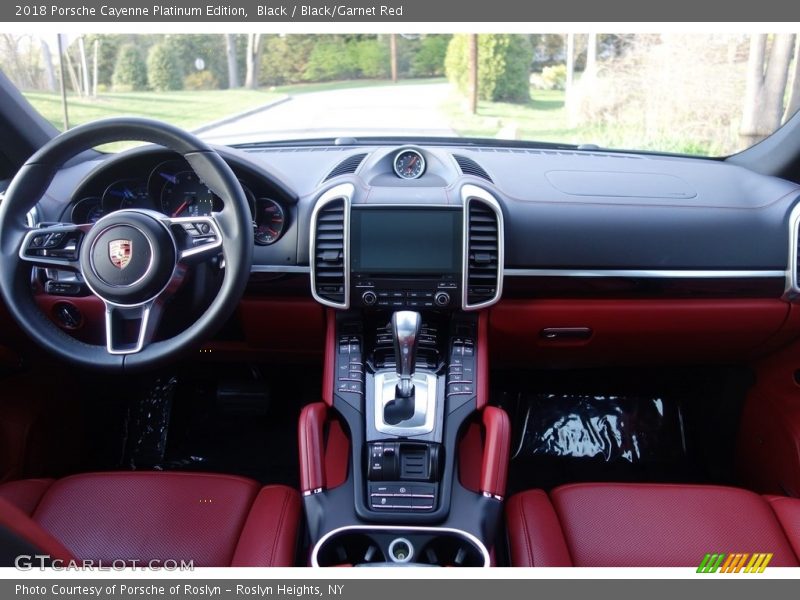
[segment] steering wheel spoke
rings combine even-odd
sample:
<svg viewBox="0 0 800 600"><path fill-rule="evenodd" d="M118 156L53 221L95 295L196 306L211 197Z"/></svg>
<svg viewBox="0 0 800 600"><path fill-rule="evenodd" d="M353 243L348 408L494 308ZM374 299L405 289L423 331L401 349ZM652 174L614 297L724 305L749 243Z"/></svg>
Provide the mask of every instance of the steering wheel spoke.
<svg viewBox="0 0 800 600"><path fill-rule="evenodd" d="M176 241L178 254L178 262L185 264L197 264L221 253L222 249L222 235L216 220L210 216L199 216L197 217L179 217L167 218L168 225L172 231Z"/></svg>
<svg viewBox="0 0 800 600"><path fill-rule="evenodd" d="M91 225L57 224L30 230L23 239L19 253L19 257L24 261L40 267L60 269L77 272L81 271L79 260L81 244Z"/></svg>
<svg viewBox="0 0 800 600"><path fill-rule="evenodd" d="M154 339L163 311L163 304L157 299L135 307L121 307L105 302L105 310L106 348L108 353L114 355L121 355L134 354L140 352Z"/></svg>

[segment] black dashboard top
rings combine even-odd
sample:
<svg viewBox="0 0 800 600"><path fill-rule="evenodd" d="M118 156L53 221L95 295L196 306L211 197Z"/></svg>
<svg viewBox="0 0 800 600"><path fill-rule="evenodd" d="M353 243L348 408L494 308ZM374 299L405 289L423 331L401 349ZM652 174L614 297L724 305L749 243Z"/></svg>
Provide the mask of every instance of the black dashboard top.
<svg viewBox="0 0 800 600"><path fill-rule="evenodd" d="M496 198L502 208L505 225L505 266L507 275L566 270L578 275L583 271L621 270L644 271L751 271L774 277L787 269L790 239L789 215L800 194L800 186L716 160L593 151L438 145L428 143L380 145L314 145L217 148L253 196L274 198L286 212L285 229L275 243L256 248L253 270L302 271L308 267L309 225L314 204L323 192L346 181L355 185L353 204L385 205L458 206L461 202L460 188L467 183L482 187ZM162 148L142 147L115 155L107 155L62 169L38 208L40 221L67 220L74 205L86 197L100 196L117 180L147 181L156 166L169 158ZM421 170L412 152L402 158L412 178L398 177L395 162L398 151L410 147L425 159Z"/></svg>

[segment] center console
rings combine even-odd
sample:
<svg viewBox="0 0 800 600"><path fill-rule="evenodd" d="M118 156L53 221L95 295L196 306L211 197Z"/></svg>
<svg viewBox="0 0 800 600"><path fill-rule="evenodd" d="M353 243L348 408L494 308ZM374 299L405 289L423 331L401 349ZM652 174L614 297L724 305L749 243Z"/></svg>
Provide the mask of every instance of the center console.
<svg viewBox="0 0 800 600"><path fill-rule="evenodd" d="M488 355L486 313L477 311L499 299L502 282L502 212L491 194L474 186L464 186L461 205L449 206L360 205L352 185L343 185L321 196L314 212L311 237L312 287L316 299L334 309L329 311L323 402L306 406L300 420L301 481L312 547L311 564L466 566L488 566L501 515L509 441L508 418L502 410L488 405Z"/></svg>

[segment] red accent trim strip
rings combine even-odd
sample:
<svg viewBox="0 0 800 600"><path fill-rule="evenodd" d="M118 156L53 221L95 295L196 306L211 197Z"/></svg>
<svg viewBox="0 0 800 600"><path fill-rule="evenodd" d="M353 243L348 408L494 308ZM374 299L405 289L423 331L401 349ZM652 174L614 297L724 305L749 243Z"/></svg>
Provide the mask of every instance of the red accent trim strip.
<svg viewBox="0 0 800 600"><path fill-rule="evenodd" d="M485 438L481 474L481 492L503 497L505 496L510 449L510 421L508 415L503 409L491 406L487 406L483 411L482 420L485 431Z"/></svg>
<svg viewBox="0 0 800 600"><path fill-rule="evenodd" d="M324 363L322 383L322 398L328 406L333 406L333 395L335 368L336 350L335 327L336 325L335 312L332 308L326 311L326 329L325 348Z"/></svg>
<svg viewBox="0 0 800 600"><path fill-rule="evenodd" d="M301 492L305 493L318 489L326 488L324 430L328 410L327 405L321 402L306 405L300 415L298 427Z"/></svg>

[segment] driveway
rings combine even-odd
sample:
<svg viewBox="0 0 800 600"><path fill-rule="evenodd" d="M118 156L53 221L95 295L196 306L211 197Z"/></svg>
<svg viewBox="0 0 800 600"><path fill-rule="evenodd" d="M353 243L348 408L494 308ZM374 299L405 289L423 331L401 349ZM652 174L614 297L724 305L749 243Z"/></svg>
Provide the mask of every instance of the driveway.
<svg viewBox="0 0 800 600"><path fill-rule="evenodd" d="M223 143L230 142L251 142L268 140L319 137L391 135L414 136L456 136L439 107L450 95L448 83L420 84L407 84L357 88L299 94L280 104L204 131L199 135L206 140Z"/></svg>

